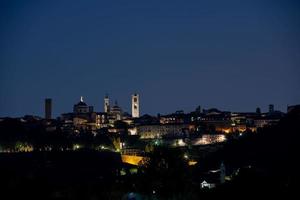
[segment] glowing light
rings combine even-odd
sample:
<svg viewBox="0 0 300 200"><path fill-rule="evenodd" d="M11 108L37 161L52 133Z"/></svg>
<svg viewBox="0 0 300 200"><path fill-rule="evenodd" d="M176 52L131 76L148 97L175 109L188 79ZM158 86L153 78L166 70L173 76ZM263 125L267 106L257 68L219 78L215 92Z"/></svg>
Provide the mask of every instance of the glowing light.
<svg viewBox="0 0 300 200"><path fill-rule="evenodd" d="M189 162L188 160L188 165L191 166L193 166L197 164L197 161L190 160Z"/></svg>
<svg viewBox="0 0 300 200"><path fill-rule="evenodd" d="M122 176L126 175L126 171L123 169L120 170L120 175Z"/></svg>
<svg viewBox="0 0 300 200"><path fill-rule="evenodd" d="M184 154L184 158L187 159L190 157L186 154Z"/></svg>
<svg viewBox="0 0 300 200"><path fill-rule="evenodd" d="M78 144L74 144L73 146L73 150L77 150L81 148L82 147Z"/></svg>
<svg viewBox="0 0 300 200"><path fill-rule="evenodd" d="M121 155L122 162L125 163L131 164L134 165L138 165L144 158L145 157L139 156L123 155Z"/></svg>
<svg viewBox="0 0 300 200"><path fill-rule="evenodd" d="M226 133L230 133L230 129L224 129L225 134Z"/></svg>
<svg viewBox="0 0 300 200"><path fill-rule="evenodd" d="M217 135L204 135L200 138L199 138L192 144L195 145L206 145L211 144L218 143L226 141L226 139L225 135L221 134Z"/></svg>
<svg viewBox="0 0 300 200"><path fill-rule="evenodd" d="M25 142L18 142L20 141L16 142L15 147L16 152L29 152L33 151L33 147L32 145Z"/></svg>
<svg viewBox="0 0 300 200"><path fill-rule="evenodd" d="M136 128L132 128L128 129L129 133L129 135L137 135L137 128L135 127Z"/></svg>
<svg viewBox="0 0 300 200"><path fill-rule="evenodd" d="M179 140L175 140L175 143L174 141L173 146L186 146L186 143L182 140L184 139L177 139Z"/></svg>

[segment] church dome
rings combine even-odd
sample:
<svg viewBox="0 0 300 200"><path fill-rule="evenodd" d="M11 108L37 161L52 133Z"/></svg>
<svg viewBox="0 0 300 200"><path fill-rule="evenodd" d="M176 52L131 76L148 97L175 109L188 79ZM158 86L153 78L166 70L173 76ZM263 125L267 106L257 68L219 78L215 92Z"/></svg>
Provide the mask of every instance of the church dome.
<svg viewBox="0 0 300 200"><path fill-rule="evenodd" d="M77 106L87 106L87 104L83 101L83 97L81 96L80 100L81 101L74 105Z"/></svg>
<svg viewBox="0 0 300 200"><path fill-rule="evenodd" d="M114 112L119 111L121 111L121 109L118 105L114 105L112 108L113 113Z"/></svg>
<svg viewBox="0 0 300 200"><path fill-rule="evenodd" d="M80 106L87 106L87 104L85 102L81 101L75 105Z"/></svg>
<svg viewBox="0 0 300 200"><path fill-rule="evenodd" d="M120 106L119 108L117 101L116 101L114 106L112 107L111 111L114 112L122 112L122 110Z"/></svg>

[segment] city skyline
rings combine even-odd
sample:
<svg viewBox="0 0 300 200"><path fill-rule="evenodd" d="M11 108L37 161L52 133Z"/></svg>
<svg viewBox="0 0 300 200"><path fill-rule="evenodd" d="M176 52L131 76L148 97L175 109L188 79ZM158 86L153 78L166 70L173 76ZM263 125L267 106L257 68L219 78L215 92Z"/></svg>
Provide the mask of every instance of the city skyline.
<svg viewBox="0 0 300 200"><path fill-rule="evenodd" d="M40 101L34 105L40 106L35 108L33 112L22 113L10 115L0 115L0 117L21 117L27 115L31 115L43 117L45 113L44 104L45 99L51 99L52 103L51 110L53 118L59 117L63 113L72 112L72 105L77 102L82 100L95 108L95 111L100 112L105 112L104 105L105 99L108 95L111 106L117 104L124 109L123 112L130 113L132 112L132 101L131 94L127 95L127 98L122 97L121 99L126 99L126 101L120 101L116 98L112 97L107 93L104 95L102 95L102 98L96 99L91 99L87 96L79 95L73 102L67 101L71 103L66 107L62 107L57 99L53 99L52 97L48 96L40 99ZM223 111L238 112L255 112L258 107L263 112L269 112L269 105L274 105L276 111L287 112L287 107L294 104L278 105L274 104L270 102L264 105L254 105L248 109L241 107L237 109L231 109L232 107L226 105L222 107L220 106L209 104L206 105L202 104L188 105L183 103L183 104L176 108L169 108L169 110L164 110L164 112L158 110L147 112L144 111L144 106L147 108L147 105L144 105L143 101L143 96L141 97L142 105L140 111L140 116L147 114L151 115L164 114L169 114L174 113L177 111L183 111L186 113L192 112L196 110L199 105L203 109L210 109L214 108L219 109ZM91 103L95 101L97 103ZM60 108L60 110L57 109Z"/></svg>
<svg viewBox="0 0 300 200"><path fill-rule="evenodd" d="M93 112L99 112L108 113L113 106L118 106L122 109L122 113L135 114L133 118L138 117L145 115L150 115L154 116L158 114L166 115L178 112L190 113L195 111L200 108L201 110L216 109L227 112L250 112L255 113L259 108L259 112L266 113L270 112L270 105L273 111L279 111L285 113L287 112L288 107L293 105L287 105L286 109L282 110L278 109L276 105L272 104L269 104L264 107L256 107L252 110L238 110L221 109L218 107L204 107L200 105L195 106L194 109L189 110L177 109L165 113L159 112L153 114L151 113L145 113L141 112L141 107L139 98L141 94L135 93L130 96L130 105L120 104L117 99L113 99L106 93L102 99L102 107L98 105L91 104L87 101L84 100L87 99L83 96L80 96L78 101L73 102L73 104L69 106L70 108L78 102L83 102L88 104L86 105L93 107ZM21 117L26 115L30 115L42 117L46 119L55 118L59 117L65 113L71 113L72 109L61 112L56 115L52 115L52 113L57 113L53 107L53 99L49 97L43 99L43 105L44 107L41 114L37 115L30 113L25 114L21 116L13 116L16 117ZM137 105L134 100L136 96L138 99L138 112L138 116L135 110L133 107ZM5 117L10 117L8 116L2 116ZM55 109L55 103L54 106Z"/></svg>
<svg viewBox="0 0 300 200"><path fill-rule="evenodd" d="M291 1L246 1L242 3L231 0L203 2L196 1L182 2L178 1L166 2L157 1L145 2L123 2L73 1L71 5L69 1L51 2L44 1L36 2L1 2L0 39L0 117L15 117L30 114L43 116L43 99L49 97L53 99L53 117L72 109L71 105L76 102L79 96L84 96L89 104L94 105L96 110L102 110L102 100L104 92L111 92L112 99L117 99L124 110L131 111L129 96L134 90L141 94L142 114L170 113L179 110L192 111L199 105L208 108L215 107L223 110L252 111L259 107L266 111L269 104L274 104L278 110L286 111L286 106L300 103L299 38L299 4Z"/></svg>

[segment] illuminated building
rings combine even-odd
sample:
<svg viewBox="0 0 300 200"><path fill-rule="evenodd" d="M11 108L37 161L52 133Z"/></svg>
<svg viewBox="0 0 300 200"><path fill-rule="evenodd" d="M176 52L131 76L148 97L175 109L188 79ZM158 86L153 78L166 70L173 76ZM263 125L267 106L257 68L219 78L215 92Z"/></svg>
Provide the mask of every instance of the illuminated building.
<svg viewBox="0 0 300 200"><path fill-rule="evenodd" d="M133 94L132 97L132 117L134 118L138 118L140 116L139 109L139 94Z"/></svg>
<svg viewBox="0 0 300 200"><path fill-rule="evenodd" d="M52 99L48 98L46 98L45 101L45 119L49 120L53 117L51 117L52 113Z"/></svg>
<svg viewBox="0 0 300 200"><path fill-rule="evenodd" d="M110 117L109 117L112 123L112 125L114 121L118 120L122 120L123 116L123 112L121 108L121 107L118 106L118 102L116 101L115 100L115 105L111 108L110 113Z"/></svg>
<svg viewBox="0 0 300 200"><path fill-rule="evenodd" d="M175 113L167 115L163 115L159 117L160 123L163 124L180 124L189 123L191 120L191 116L188 114L184 114L184 112L182 111L176 111Z"/></svg>
<svg viewBox="0 0 300 200"><path fill-rule="evenodd" d="M103 122L106 122L106 114L104 113L98 113L94 112L93 107L94 106L89 106L83 101L83 97L81 97L79 102L73 106L73 113L66 113L61 115L61 119L64 123L63 126L66 126L67 129L72 130L72 127L70 127L70 123L72 123L74 128L77 129L82 129L95 130L99 128L103 127Z"/></svg>
<svg viewBox="0 0 300 200"><path fill-rule="evenodd" d="M226 138L224 134L205 134L204 136L203 134L201 138L197 138L197 139L193 141L193 145L206 145L210 144L219 143L226 141Z"/></svg>
<svg viewBox="0 0 300 200"><path fill-rule="evenodd" d="M187 134L190 132L192 127L188 124L158 124L156 125L145 125L137 126L135 130L132 131L132 133L140 135L141 139L149 139L160 138L164 136L178 136L182 135Z"/></svg>
<svg viewBox="0 0 300 200"><path fill-rule="evenodd" d="M285 114L283 112L274 110L274 106L275 105L271 104L269 106L269 112L267 113L263 113L260 115L254 118L253 119L253 123L255 127L260 128L264 127L265 126L273 125L279 122L282 117L284 117Z"/></svg>
<svg viewBox="0 0 300 200"><path fill-rule="evenodd" d="M216 187L217 186L213 183L208 183L208 182L204 180L201 184L201 188L203 189L206 188L211 189Z"/></svg>
<svg viewBox="0 0 300 200"><path fill-rule="evenodd" d="M207 188L207 189L211 189L221 184L224 184L226 179L226 169L224 163L221 163L220 168L215 170L211 170L207 172L202 174L200 181L200 185L202 189Z"/></svg>
<svg viewBox="0 0 300 200"><path fill-rule="evenodd" d="M108 127L108 117L107 113L99 112L97 112L96 115L96 122L95 120L96 124L96 127L99 128Z"/></svg>
<svg viewBox="0 0 300 200"><path fill-rule="evenodd" d="M80 100L80 102L74 105L73 110L74 113L77 114L82 114L86 113L93 112L93 108L92 106L88 106L83 100L83 97L81 97Z"/></svg>
<svg viewBox="0 0 300 200"><path fill-rule="evenodd" d="M274 117L269 117L264 116L254 119L254 123L255 127L260 128L274 124L278 123L280 120L280 118Z"/></svg>

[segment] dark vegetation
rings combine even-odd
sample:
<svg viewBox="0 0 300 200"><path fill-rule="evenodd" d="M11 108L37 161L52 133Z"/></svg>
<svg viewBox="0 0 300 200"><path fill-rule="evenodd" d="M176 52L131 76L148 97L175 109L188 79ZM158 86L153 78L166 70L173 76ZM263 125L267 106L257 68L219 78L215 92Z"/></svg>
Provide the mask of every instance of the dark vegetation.
<svg viewBox="0 0 300 200"><path fill-rule="evenodd" d="M120 154L111 152L98 152L90 150L63 152L54 151L50 152L10 153L0 153L1 195L8 195L9 199L22 198L26 197L44 199L122 199L127 192L140 193L145 198L152 199L201 199L201 197L232 197L232 195L241 193L245 196L258 197L262 195L283 195L287 199L296 192L299 184L299 153L300 114L292 113L281 120L277 125L264 128L255 133L250 133L234 139L230 139L217 150L199 158L197 166L187 166L187 160L183 159L184 155L190 149L157 147L149 155L150 159L138 168L137 174L128 174L120 176L120 169L129 169L133 167L121 163ZM87 145L98 145L102 144L113 145L111 139L103 133L96 137L82 133L76 136L71 136L60 131L48 133L41 126L26 127L12 119L1 123L0 142L2 146L15 145L15 140L29 142L38 147L45 145L70 145L74 143L81 143ZM227 175L230 175L238 171L231 181L210 190L200 190L200 177L209 170L218 168L221 162L225 163ZM193 154L197 154L196 150L190 150ZM133 138L131 142L134 143L138 138Z"/></svg>

